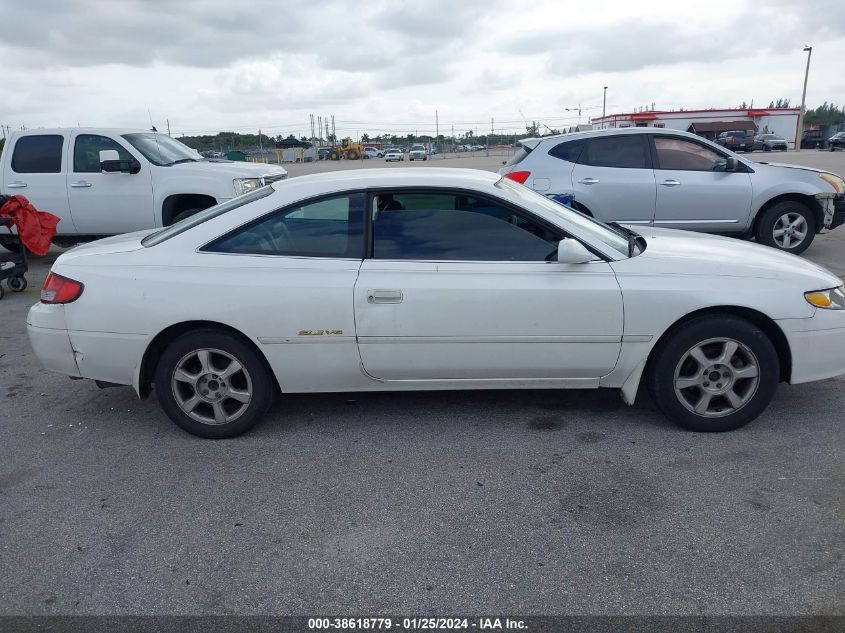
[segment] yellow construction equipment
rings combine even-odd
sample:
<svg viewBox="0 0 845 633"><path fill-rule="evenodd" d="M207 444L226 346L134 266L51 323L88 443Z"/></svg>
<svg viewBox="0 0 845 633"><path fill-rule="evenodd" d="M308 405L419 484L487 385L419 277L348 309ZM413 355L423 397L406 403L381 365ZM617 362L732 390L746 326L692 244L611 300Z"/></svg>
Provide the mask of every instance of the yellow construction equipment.
<svg viewBox="0 0 845 633"><path fill-rule="evenodd" d="M329 153L328 158L331 160L339 160L342 158L349 160L356 160L364 157L363 146L359 143L354 143L350 137L346 138L342 139L341 144L334 147Z"/></svg>

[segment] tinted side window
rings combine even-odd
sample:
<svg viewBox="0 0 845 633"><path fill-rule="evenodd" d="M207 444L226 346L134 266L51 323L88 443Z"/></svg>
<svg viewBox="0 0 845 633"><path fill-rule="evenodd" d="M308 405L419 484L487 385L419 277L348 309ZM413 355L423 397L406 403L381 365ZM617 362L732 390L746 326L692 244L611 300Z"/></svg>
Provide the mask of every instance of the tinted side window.
<svg viewBox="0 0 845 633"><path fill-rule="evenodd" d="M353 258L363 257L363 222L365 202L365 193L355 193L336 196L278 211L233 232L215 241L203 250L224 253Z"/></svg>
<svg viewBox="0 0 845 633"><path fill-rule="evenodd" d="M644 138L637 136L612 136L592 138L587 141L586 148L581 157L580 163L594 166L624 168L646 168L648 164Z"/></svg>
<svg viewBox="0 0 845 633"><path fill-rule="evenodd" d="M657 136L654 140L657 157L657 169L685 170L690 171L717 171L724 168L726 161L721 155L709 148L687 140L677 138L663 137Z"/></svg>
<svg viewBox="0 0 845 633"><path fill-rule="evenodd" d="M508 208L487 200L464 195L435 193L427 194L397 194L381 194L376 197L373 212L373 256L377 259L485 261L543 261L556 257L557 245L562 236L531 219Z"/></svg>
<svg viewBox="0 0 845 633"><path fill-rule="evenodd" d="M101 171L99 153L102 150L117 150L121 160L127 160L132 158L131 154L118 143L110 138L98 135L84 134L76 136L74 147L74 161L73 172L95 172L99 173Z"/></svg>
<svg viewBox="0 0 845 633"><path fill-rule="evenodd" d="M20 137L15 145L11 165L13 171L17 173L61 173L63 139L62 135L32 135Z"/></svg>
<svg viewBox="0 0 845 633"><path fill-rule="evenodd" d="M577 163L581 155L584 145L584 141L568 141L559 144L552 148L548 153L552 156L571 163Z"/></svg>

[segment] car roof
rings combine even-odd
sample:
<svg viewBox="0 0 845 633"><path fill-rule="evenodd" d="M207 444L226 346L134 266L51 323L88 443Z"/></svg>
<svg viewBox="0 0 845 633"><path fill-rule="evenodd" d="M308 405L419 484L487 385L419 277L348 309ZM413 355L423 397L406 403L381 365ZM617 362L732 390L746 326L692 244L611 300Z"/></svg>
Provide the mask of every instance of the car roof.
<svg viewBox="0 0 845 633"><path fill-rule="evenodd" d="M702 137L695 134L679 130L668 128L640 127L631 127L629 128L617 128L600 130L591 130L538 137L527 138L518 140L517 144L523 145L531 149L536 148L540 143L549 142L557 142L606 136L640 134L663 135L667 135L693 139L702 140Z"/></svg>
<svg viewBox="0 0 845 633"><path fill-rule="evenodd" d="M55 127L53 128L31 128L18 132L23 135L38 134L62 133L71 132L96 133L110 133L118 135L123 134L153 132L149 129L123 128L89 127ZM165 134L164 132L158 131L158 133Z"/></svg>

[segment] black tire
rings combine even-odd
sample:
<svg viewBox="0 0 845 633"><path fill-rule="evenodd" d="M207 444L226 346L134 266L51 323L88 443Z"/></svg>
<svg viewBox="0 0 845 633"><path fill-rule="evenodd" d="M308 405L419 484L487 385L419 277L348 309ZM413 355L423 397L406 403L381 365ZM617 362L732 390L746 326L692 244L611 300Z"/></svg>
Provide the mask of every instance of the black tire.
<svg viewBox="0 0 845 633"><path fill-rule="evenodd" d="M1 284L0 287L0 300L2 300L5 295L5 292Z"/></svg>
<svg viewBox="0 0 845 633"><path fill-rule="evenodd" d="M649 392L656 406L669 420L686 429L701 432L722 432L737 429L756 419L767 407L774 395L779 381L780 371L779 359L773 344L766 334L752 323L736 316L711 314L693 318L675 329L652 354L648 364L646 379ZM725 414L710 411L710 417L694 412L681 399L697 400L704 394L705 386L682 387L680 396L675 387L676 371L684 366L683 376L687 375L686 365L680 363L698 363L685 357L690 350L701 343L722 337L731 339L739 344L736 354L756 360L758 370L756 386L750 383L754 378L731 379L730 391L747 389L747 400L734 411L724 395L711 395L708 406L717 411L724 402ZM732 373L734 369L742 369L732 364L740 362L736 357L728 360L732 363L731 369L720 365L714 365ZM710 343L711 348L719 343Z"/></svg>
<svg viewBox="0 0 845 633"><path fill-rule="evenodd" d="M172 341L163 352L157 364L154 379L155 388L159 402L168 417L182 429L196 436L213 439L231 438L242 434L259 422L273 404L277 390L277 386L264 360L255 349L231 333L214 329L204 329L185 334ZM237 412L238 402L225 398L213 403L203 398L194 409L196 415L209 418L215 415L214 405L228 406L238 416L232 420L217 424L212 421L202 422L188 415L176 399L175 391L183 389L188 391L179 395L187 400L191 392L199 397L199 390L195 387L181 383L175 388L172 381L176 370L185 358L199 350L218 350L230 356L242 366L243 370L228 379L230 384L241 391L247 391L251 397L242 412ZM215 365L219 356L211 353L211 372L221 372ZM226 379L214 375L214 379L226 386ZM206 379L206 386L213 383Z"/></svg>
<svg viewBox="0 0 845 633"><path fill-rule="evenodd" d="M812 210L802 203L797 201L787 200L776 204L766 210L757 223L755 230L755 239L760 243L793 254L799 254L803 252L810 246L814 239L816 231L816 218ZM777 242L774 233L776 225L787 214L798 214L803 217L806 228L804 237L800 242L786 246Z"/></svg>
<svg viewBox="0 0 845 633"><path fill-rule="evenodd" d="M192 208L181 211L174 216L171 224L174 224L199 212L204 209L198 208Z"/></svg>
<svg viewBox="0 0 845 633"><path fill-rule="evenodd" d="M20 292L24 291L27 287L27 280L22 275L8 278L6 282L9 289L13 292Z"/></svg>

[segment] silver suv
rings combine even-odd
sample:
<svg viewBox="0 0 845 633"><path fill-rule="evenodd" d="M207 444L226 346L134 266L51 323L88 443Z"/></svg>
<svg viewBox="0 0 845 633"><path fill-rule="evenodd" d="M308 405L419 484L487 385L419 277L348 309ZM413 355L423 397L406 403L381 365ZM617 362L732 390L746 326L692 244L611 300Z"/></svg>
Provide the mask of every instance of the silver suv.
<svg viewBox="0 0 845 633"><path fill-rule="evenodd" d="M584 213L606 221L659 226L755 238L758 242L793 253L803 252L820 230L845 224L845 181L837 175L812 168L753 162L696 135L679 131L650 128L630 128L584 132L521 140L516 153L498 173L563 202Z"/></svg>

